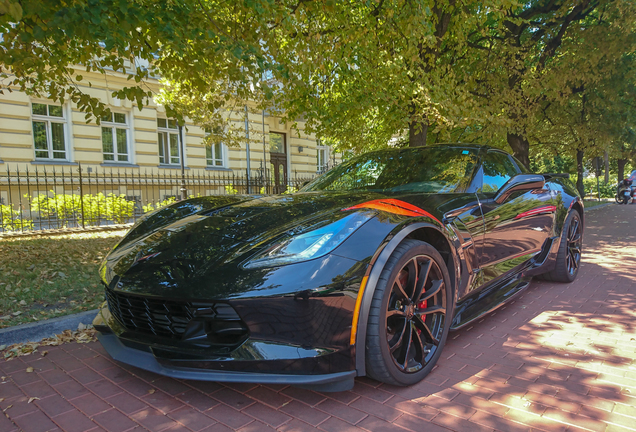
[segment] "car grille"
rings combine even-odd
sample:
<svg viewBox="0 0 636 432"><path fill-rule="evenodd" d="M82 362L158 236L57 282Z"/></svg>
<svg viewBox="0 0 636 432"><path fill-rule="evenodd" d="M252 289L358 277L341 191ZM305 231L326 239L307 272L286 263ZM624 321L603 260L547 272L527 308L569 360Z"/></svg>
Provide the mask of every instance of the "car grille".
<svg viewBox="0 0 636 432"><path fill-rule="evenodd" d="M247 336L247 328L231 305L224 303L203 303L171 301L127 294L119 292L106 288L106 298L110 312L127 330L177 340L199 339L204 335L210 344L229 346L241 343Z"/></svg>

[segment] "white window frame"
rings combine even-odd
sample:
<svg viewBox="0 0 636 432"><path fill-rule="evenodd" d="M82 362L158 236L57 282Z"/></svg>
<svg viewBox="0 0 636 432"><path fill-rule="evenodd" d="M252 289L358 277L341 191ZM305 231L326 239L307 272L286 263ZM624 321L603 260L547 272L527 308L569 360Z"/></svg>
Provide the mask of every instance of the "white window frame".
<svg viewBox="0 0 636 432"><path fill-rule="evenodd" d="M227 146L222 143L212 143L205 139L206 161L206 168L227 168ZM220 158L216 158L216 154L215 150L216 146L220 146ZM206 138L210 133L210 129L206 128L205 130Z"/></svg>
<svg viewBox="0 0 636 432"><path fill-rule="evenodd" d="M179 166L181 163L181 157L184 157L181 153L181 148L178 125L175 119L170 119L163 117L158 117L157 120L158 142L158 148L163 147L163 161L162 158L161 152L159 152L159 161L161 165ZM174 135L177 139L177 145L178 155L175 162L172 160L176 157L170 155L170 137ZM159 126L159 121L165 121L166 127ZM170 127L170 122L174 122L174 128Z"/></svg>
<svg viewBox="0 0 636 432"><path fill-rule="evenodd" d="M323 173L327 171L329 167L330 147L321 144L318 139L317 146L317 167L316 169L317 173ZM324 152L324 157L322 166L320 163L320 152Z"/></svg>
<svg viewBox="0 0 636 432"><path fill-rule="evenodd" d="M64 105L58 105L49 101L32 101L31 106L31 113L32 133L34 153L35 160L56 161L70 161L70 143L68 129L67 110ZM55 157L55 153L59 153L62 151L53 149L52 136L52 124L62 124L64 144L63 158ZM36 148L34 122L44 123L46 128L46 150ZM34 114L33 109L34 104L46 105L47 109L47 115L38 114ZM62 117L49 115L51 106L60 107L62 112ZM43 152L47 152L47 157L38 156L38 152Z"/></svg>
<svg viewBox="0 0 636 432"><path fill-rule="evenodd" d="M131 156L130 135L129 113L114 111L111 110L110 121L102 119L101 121L102 135L102 154L104 163L119 163L132 164ZM111 128L111 130L113 149L112 153L113 159L108 161L104 156L107 154L104 149L103 144L103 138L104 128ZM118 152L117 133L117 129L125 131L126 139L126 160L120 160L120 156L125 154ZM114 118L116 114L120 114L124 115L125 123L114 122Z"/></svg>
<svg viewBox="0 0 636 432"><path fill-rule="evenodd" d="M206 145L206 166L214 168L226 168L227 166L226 160L227 150L225 144L219 143L210 143ZM220 146L220 158L216 158L214 148L215 150L216 146ZM212 157L208 157L208 151L211 156Z"/></svg>

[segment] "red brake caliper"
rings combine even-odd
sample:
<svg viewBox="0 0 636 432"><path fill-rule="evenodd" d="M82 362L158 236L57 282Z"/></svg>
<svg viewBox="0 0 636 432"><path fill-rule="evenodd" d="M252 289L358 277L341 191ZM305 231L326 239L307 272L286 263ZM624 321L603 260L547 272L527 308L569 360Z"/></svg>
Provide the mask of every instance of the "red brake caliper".
<svg viewBox="0 0 636 432"><path fill-rule="evenodd" d="M422 300L424 301L420 301L417 305L417 308L420 310L427 308L427 300ZM419 329L417 329L418 334L421 334L421 330Z"/></svg>

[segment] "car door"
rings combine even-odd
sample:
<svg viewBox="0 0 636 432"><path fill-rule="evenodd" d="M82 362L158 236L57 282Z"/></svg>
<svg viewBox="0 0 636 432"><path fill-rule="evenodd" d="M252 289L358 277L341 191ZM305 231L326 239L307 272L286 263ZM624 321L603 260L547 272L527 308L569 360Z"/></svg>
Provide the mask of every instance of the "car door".
<svg viewBox="0 0 636 432"><path fill-rule="evenodd" d="M523 172L509 154L496 150L489 150L482 157L480 172L483 184L477 194L480 200L484 221L484 234L479 262L484 284L515 272L519 267L539 252L548 237L556 209L552 200L554 196L547 187L521 191L514 193L498 204L494 199L500 189L515 176Z"/></svg>

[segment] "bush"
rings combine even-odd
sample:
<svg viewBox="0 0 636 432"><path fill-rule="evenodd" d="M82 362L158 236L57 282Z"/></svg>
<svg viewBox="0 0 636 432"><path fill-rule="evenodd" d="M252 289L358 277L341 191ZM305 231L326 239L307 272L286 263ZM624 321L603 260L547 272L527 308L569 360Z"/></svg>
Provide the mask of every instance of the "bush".
<svg viewBox="0 0 636 432"><path fill-rule="evenodd" d="M117 195L110 193L106 195L99 193L95 195L91 194L79 195L57 194L51 191L52 196L40 195L34 198L31 202L31 211L39 211L41 216L46 217L57 217L58 219L66 221L74 219L81 224L82 222L86 225L96 224L101 220L111 221L115 223L126 223L134 216L135 202L126 200L125 194Z"/></svg>
<svg viewBox="0 0 636 432"><path fill-rule="evenodd" d="M600 192L600 198L613 198L616 193L616 188L617 184L612 182L605 184L603 180L599 179L598 189ZM597 182L595 177L583 178L583 182L586 194L589 194L590 190L592 191L592 196L597 196Z"/></svg>
<svg viewBox="0 0 636 432"><path fill-rule="evenodd" d="M12 231L33 229L33 220L21 218L21 212L18 210L13 210L12 206L6 205L0 205L0 228L5 231Z"/></svg>

